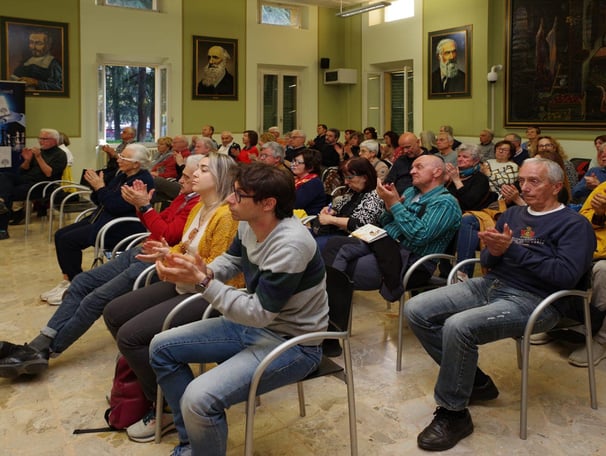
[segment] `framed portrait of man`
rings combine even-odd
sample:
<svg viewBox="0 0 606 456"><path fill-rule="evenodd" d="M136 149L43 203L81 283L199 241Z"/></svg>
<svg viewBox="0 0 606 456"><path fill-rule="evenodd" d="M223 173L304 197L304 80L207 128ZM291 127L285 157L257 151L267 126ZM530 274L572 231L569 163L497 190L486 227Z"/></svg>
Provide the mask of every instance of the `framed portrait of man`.
<svg viewBox="0 0 606 456"><path fill-rule="evenodd" d="M3 79L23 82L27 85L25 91L27 95L69 97L68 54L68 23L63 23L16 18L2 17L0 21L2 57L2 63L1 70Z"/></svg>
<svg viewBox="0 0 606 456"><path fill-rule="evenodd" d="M193 99L227 100L237 100L237 70L238 66L237 39L193 36Z"/></svg>
<svg viewBox="0 0 606 456"><path fill-rule="evenodd" d="M459 97L471 97L471 59L472 25L465 26L432 32L428 33L428 59L429 65L428 98L432 99Z"/></svg>

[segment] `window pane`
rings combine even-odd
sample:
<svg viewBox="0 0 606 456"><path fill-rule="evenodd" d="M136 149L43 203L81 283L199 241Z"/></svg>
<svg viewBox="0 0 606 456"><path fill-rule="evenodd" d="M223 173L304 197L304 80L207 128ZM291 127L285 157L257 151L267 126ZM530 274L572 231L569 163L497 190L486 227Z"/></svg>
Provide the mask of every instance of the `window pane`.
<svg viewBox="0 0 606 456"><path fill-rule="evenodd" d="M405 131L404 114L404 72L391 73L391 123L390 128L391 130L399 133Z"/></svg>
<svg viewBox="0 0 606 456"><path fill-rule="evenodd" d="M293 6L289 7L268 3L262 3L260 6L260 24L294 27L300 27L300 7Z"/></svg>
<svg viewBox="0 0 606 456"><path fill-rule="evenodd" d="M133 8L151 10L156 10L156 0L100 0L99 4L103 4L109 6L113 6Z"/></svg>
<svg viewBox="0 0 606 456"><path fill-rule="evenodd" d="M131 126L137 128L137 141L144 141L149 142L154 140L156 127L154 115L155 109L155 69L148 67L122 66L106 66L106 103L105 107L106 117L105 136L108 141L116 142L120 140L120 134L123 127Z"/></svg>
<svg viewBox="0 0 606 456"><path fill-rule="evenodd" d="M277 116L278 112L278 79L277 75L269 74L265 74L263 80L263 131L267 131L269 127L278 125L278 120Z"/></svg>
<svg viewBox="0 0 606 456"><path fill-rule="evenodd" d="M284 76L283 81L283 122L282 131L287 132L297 128L297 76Z"/></svg>

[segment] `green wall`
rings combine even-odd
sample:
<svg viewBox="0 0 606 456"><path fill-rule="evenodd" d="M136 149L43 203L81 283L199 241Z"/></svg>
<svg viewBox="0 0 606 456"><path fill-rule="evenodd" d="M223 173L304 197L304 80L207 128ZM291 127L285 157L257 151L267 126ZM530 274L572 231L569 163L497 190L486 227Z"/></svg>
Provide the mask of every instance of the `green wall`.
<svg viewBox="0 0 606 456"><path fill-rule="evenodd" d="M56 22L68 23L69 91L69 97L26 96L26 117L28 137L35 136L40 128L53 128L65 132L71 137L77 137L81 136L80 119L81 95L80 90L80 55L79 0L23 0L17 1L1 0L0 5L0 16ZM2 42L2 54L4 57L4 42ZM5 78L4 74L0 78Z"/></svg>
<svg viewBox="0 0 606 456"><path fill-rule="evenodd" d="M490 119L488 115L489 97L486 75L490 66L499 62L488 62L488 49L486 44L490 42L488 35L488 1L482 0L460 0L456 2L446 2L438 0L424 0L423 5L423 34L425 38L422 44L424 48L423 81L423 129L437 131L440 125L446 124L452 125L457 136L477 136L480 130L489 126ZM472 24L471 73L471 98L427 99L429 77L429 71L427 34L430 32L463 26ZM497 57L491 56L492 60Z"/></svg>
<svg viewBox="0 0 606 456"><path fill-rule="evenodd" d="M323 123L343 130L347 128L363 128L361 124L362 114L362 84L361 25L362 15L354 16L350 18L339 18L335 16L336 9L319 8L318 17L318 59L326 57L330 59L330 69L345 68L354 68L358 70L358 83L354 85L323 85L323 78L324 70L318 70L318 123Z"/></svg>
<svg viewBox="0 0 606 456"><path fill-rule="evenodd" d="M246 128L245 123L245 101L246 89L245 85L246 65L246 0L229 0L229 8L222 2L214 2L195 0L183 0L183 78L182 82L183 112L183 134L199 134L204 123L211 123L233 131L242 131ZM192 100L193 64L193 35L238 39L238 100Z"/></svg>

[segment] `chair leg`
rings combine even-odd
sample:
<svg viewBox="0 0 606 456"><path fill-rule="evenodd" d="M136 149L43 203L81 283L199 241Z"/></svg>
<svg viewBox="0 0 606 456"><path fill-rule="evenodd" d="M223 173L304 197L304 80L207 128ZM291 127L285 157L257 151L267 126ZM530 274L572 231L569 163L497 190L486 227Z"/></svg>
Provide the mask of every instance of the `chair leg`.
<svg viewBox="0 0 606 456"><path fill-rule="evenodd" d="M157 386L156 407L156 416L155 435L154 440L156 444L161 443L162 431L162 425L163 403L164 399L163 398L163 394L159 385Z"/></svg>
<svg viewBox="0 0 606 456"><path fill-rule="evenodd" d="M520 421L520 439L527 440L527 410L528 388L528 377L529 355L530 344L528 338L524 337L522 340L522 350L521 357L522 355L521 390Z"/></svg>
<svg viewBox="0 0 606 456"><path fill-rule="evenodd" d="M515 338L516 346L516 351L517 359L518 369L522 370L522 338Z"/></svg>
<svg viewBox="0 0 606 456"><path fill-rule="evenodd" d="M589 299L584 299L584 315L586 348L588 359L588 370L590 394L590 403L592 409L597 409L597 401L595 377L595 367L593 361L592 338L592 333L591 328L592 328L590 316L590 306Z"/></svg>
<svg viewBox="0 0 606 456"><path fill-rule="evenodd" d="M305 418L306 414L306 413L304 391L303 383L301 382L297 382L297 388L299 404L300 416Z"/></svg>
<svg viewBox="0 0 606 456"><path fill-rule="evenodd" d="M346 374L346 383L348 399L349 422L350 442L350 450L352 456L358 456L357 435L356 410L355 405L355 400L354 387L352 362L351 355L350 342L348 338L343 339L343 348Z"/></svg>
<svg viewBox="0 0 606 456"><path fill-rule="evenodd" d="M396 371L400 372L402 368L402 362L403 340L403 332L404 316L403 311L405 302L406 290L400 299L399 304L398 330L398 341L397 350L396 367Z"/></svg>

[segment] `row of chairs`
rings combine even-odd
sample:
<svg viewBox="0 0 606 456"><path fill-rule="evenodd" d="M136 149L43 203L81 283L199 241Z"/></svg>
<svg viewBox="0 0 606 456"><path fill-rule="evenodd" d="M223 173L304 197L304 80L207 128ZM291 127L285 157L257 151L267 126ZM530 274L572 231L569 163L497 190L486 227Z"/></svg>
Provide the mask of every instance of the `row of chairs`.
<svg viewBox="0 0 606 456"><path fill-rule="evenodd" d="M327 287L329 296L329 313L331 324L338 329L334 331L313 333L288 340L279 346L261 362L252 379L246 408L245 455L253 455L253 432L255 407L258 403L257 390L260 379L266 367L282 353L297 344L314 340L319 341L328 338L341 340L343 347L344 366L336 363L331 358L323 357L319 369L297 384L299 402L300 416L305 417L303 381L327 375L335 376L343 381L347 388L350 438L350 450L352 455L358 455L354 387L350 341L351 329L351 307L353 292L353 283L343 272L327 267ZM399 304L400 317L398 325L397 370L401 370L404 324L402 311L408 295L448 285L456 282L457 272L462 266L479 260L473 259L458 263L453 255L434 254L425 256L411 266L404 278L404 287L406 291ZM519 367L521 372L520 438L527 439L528 384L530 352L530 336L533 332L535 323L543 310L564 297L578 297L583 306L585 333L585 341L589 358L592 359L592 346L591 321L589 307L590 298L589 283L585 281L585 286L579 289L558 291L543 300L529 318L523 337L516 340ZM407 286L409 280L416 268L420 267L427 261L433 261L443 259L450 261L454 266L447 278L435 276L425 285L413 288ZM588 371L591 408L597 409L597 401L594 365L589 363ZM193 295L182 302L167 316L162 331L170 328L175 315L192 301L197 299L200 295ZM156 423L161 423L163 400L162 391L158 388ZM149 283L154 267L150 266L141 276L136 285L137 288L144 282ZM161 439L161 428L157 426L155 440L158 444ZM203 318L207 318L213 308L209 306Z"/></svg>

